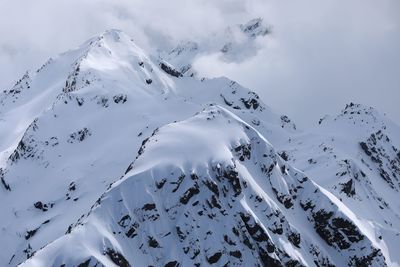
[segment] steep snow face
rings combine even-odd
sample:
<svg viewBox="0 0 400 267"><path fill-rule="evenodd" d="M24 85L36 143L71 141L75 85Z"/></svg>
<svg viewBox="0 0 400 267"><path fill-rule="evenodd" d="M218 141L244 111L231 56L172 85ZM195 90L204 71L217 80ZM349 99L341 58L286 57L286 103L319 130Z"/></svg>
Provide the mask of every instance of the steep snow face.
<svg viewBox="0 0 400 267"><path fill-rule="evenodd" d="M222 59L229 62L240 62L257 53L257 38L262 38L269 34L271 30L270 27L265 24L261 18L257 18L251 20L244 24L240 24L226 28L224 31L212 34L209 39L204 39L200 41L192 40L187 40L183 41L170 51L160 51L159 57L163 60L167 61L174 65L181 73L187 76L196 75L196 74L192 67L194 60L199 56L206 54L210 54L219 53Z"/></svg>
<svg viewBox="0 0 400 267"><path fill-rule="evenodd" d="M334 197L327 194L302 173L294 169L278 156L270 144L253 128L225 109L217 106L210 106L194 117L164 126L157 130L141 146L136 157L122 178L111 186L84 217L80 218L67 234L47 246L21 266L34 266L57 265L76 266L83 263L87 266L103 265L134 266L198 266L202 265L257 266L346 266L385 265L385 259L380 251L370 239L367 229L357 226L359 220Z"/></svg>
<svg viewBox="0 0 400 267"><path fill-rule="evenodd" d="M373 226L375 238L385 249L386 258L391 258L393 265L398 265L400 258L397 252L397 248L400 243L400 209L398 202L400 171L400 159L399 146L400 128L373 108L357 104L349 103L336 117L327 117L319 121L319 126L313 134L301 134L293 138L280 152L289 162L309 175L318 183L335 195L352 210L367 224Z"/></svg>
<svg viewBox="0 0 400 267"><path fill-rule="evenodd" d="M35 252L65 234L80 217L85 214L111 183L123 175L132 158L143 142L157 127L192 116L210 102L219 104L251 124L271 140L278 143L284 142L290 134L296 131L295 126L286 116L277 115L262 103L256 94L225 78L199 80L189 77L182 77L174 67L166 62L155 62L131 41L130 37L117 30L110 30L78 47L50 60L34 74L28 73L11 89L0 94L0 191L0 207L2 218L0 224L2 237L0 256L0 265L15 265L33 256Z"/></svg>

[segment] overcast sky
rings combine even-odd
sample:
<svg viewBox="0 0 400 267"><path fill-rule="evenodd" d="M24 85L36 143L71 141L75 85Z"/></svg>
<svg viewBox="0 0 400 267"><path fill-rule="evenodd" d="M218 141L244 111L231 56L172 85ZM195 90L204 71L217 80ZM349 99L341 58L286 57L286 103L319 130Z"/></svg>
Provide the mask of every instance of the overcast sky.
<svg viewBox="0 0 400 267"><path fill-rule="evenodd" d="M374 106L400 124L400 0L309 0L305 1L267 0L151 0L0 0L0 88L8 88L28 69L35 69L50 57L83 43L87 39L110 28L121 29L133 37L140 46L152 52L160 44L172 44L183 39L200 38L231 25L245 22L252 18L261 17L273 28L272 35L259 41L257 54L240 63L224 62L216 55L208 55L198 59L195 65L200 73L212 77L224 75L259 93L265 103L281 113L287 114L304 127L316 121L325 114L335 114L347 103L351 101Z"/></svg>

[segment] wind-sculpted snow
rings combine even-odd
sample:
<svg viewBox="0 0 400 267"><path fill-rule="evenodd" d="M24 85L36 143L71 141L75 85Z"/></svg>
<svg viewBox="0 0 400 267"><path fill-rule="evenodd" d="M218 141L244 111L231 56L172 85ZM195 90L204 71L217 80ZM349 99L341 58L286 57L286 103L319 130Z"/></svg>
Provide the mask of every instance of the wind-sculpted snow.
<svg viewBox="0 0 400 267"><path fill-rule="evenodd" d="M113 262L119 266L198 266L202 265L229 266L362 266L370 264L384 266L385 260L380 251L354 222L354 215L340 205L334 204L339 201L332 196L328 197L321 189L302 173L292 168L277 155L271 145L255 130L228 111L217 106L211 106L194 117L161 127L143 144L138 155L124 176L112 185L95 204L89 212L70 228L66 235L37 252L36 256L25 262L26 266L58 265L75 266L85 263L92 267L97 263L109 265Z"/></svg>

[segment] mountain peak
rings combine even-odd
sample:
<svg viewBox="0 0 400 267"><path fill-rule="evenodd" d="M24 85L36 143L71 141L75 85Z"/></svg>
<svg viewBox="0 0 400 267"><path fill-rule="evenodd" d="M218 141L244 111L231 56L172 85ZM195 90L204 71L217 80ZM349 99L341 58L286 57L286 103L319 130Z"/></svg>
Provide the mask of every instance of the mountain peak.
<svg viewBox="0 0 400 267"><path fill-rule="evenodd" d="M108 29L96 35L88 40L79 47L84 48L88 48L91 46L96 46L96 44L108 42L124 42L124 41L128 43L133 42L133 39L127 34L121 30L117 29Z"/></svg>
<svg viewBox="0 0 400 267"><path fill-rule="evenodd" d="M101 42L106 44L111 43L121 43L125 44L129 46L133 45L136 46L136 45L133 38L123 31L118 29L109 29L105 31L99 36L100 43Z"/></svg>
<svg viewBox="0 0 400 267"><path fill-rule="evenodd" d="M373 111L374 109L373 107L367 106L359 103L355 103L351 102L347 104L346 104L345 108L342 111L342 113L346 114L348 112L353 112L354 115L354 112L360 113L363 112L368 113L368 109L369 111Z"/></svg>
<svg viewBox="0 0 400 267"><path fill-rule="evenodd" d="M345 129L358 133L373 131L381 129L386 129L387 125L392 124L386 116L374 108L366 105L350 102L335 116L325 116L319 120L319 125L323 126L324 129L328 128L331 130L338 131L336 130L342 131Z"/></svg>
<svg viewBox="0 0 400 267"><path fill-rule="evenodd" d="M69 76L63 92L69 92L97 84L100 80L114 83L114 82L135 84L137 88L158 88L163 90L171 87L171 82L170 77L160 70L156 63L151 60L149 55L133 42L132 38L120 30L114 29L110 29L86 42L81 48L80 55L73 65L73 69Z"/></svg>
<svg viewBox="0 0 400 267"><path fill-rule="evenodd" d="M242 31L248 36L254 38L258 36L264 36L270 33L271 29L271 28L263 23L263 19L261 18L254 18L244 24L240 24L239 26Z"/></svg>
<svg viewBox="0 0 400 267"><path fill-rule="evenodd" d="M113 28L111 29L105 30L103 34L101 35L104 36L111 36L116 39L116 40L120 38L121 36L126 35L123 31L118 29Z"/></svg>

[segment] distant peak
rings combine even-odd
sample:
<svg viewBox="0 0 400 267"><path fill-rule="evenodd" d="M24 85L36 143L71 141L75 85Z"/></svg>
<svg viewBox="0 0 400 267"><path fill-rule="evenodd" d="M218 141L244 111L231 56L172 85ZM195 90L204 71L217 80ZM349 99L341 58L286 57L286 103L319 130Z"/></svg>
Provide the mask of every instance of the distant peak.
<svg viewBox="0 0 400 267"><path fill-rule="evenodd" d="M373 128L378 127L378 128L385 127L385 121L386 119L384 115L374 108L370 106L368 106L361 104L351 102L348 104L346 104L345 108L341 110L341 113L334 120L341 120L350 121L352 124L368 126Z"/></svg>
<svg viewBox="0 0 400 267"><path fill-rule="evenodd" d="M99 86L106 80L113 80L124 81L128 81L140 88L152 88L157 91L165 92L166 88L170 88L171 82L168 77L164 75L165 69L173 69L166 66L163 73L158 67L155 61L154 63L146 52L137 45L129 35L118 29L110 29L92 38L73 51L66 53L66 57L74 57L72 68L68 76L64 87L63 92L67 93L79 90L83 88Z"/></svg>
<svg viewBox="0 0 400 267"><path fill-rule="evenodd" d="M382 129L386 128L387 118L373 107L368 106L361 104L350 102L342 109L338 115L332 117L326 116L319 121L319 125L328 125L332 123L337 126L337 123L350 126L353 128L355 127L361 129Z"/></svg>
<svg viewBox="0 0 400 267"><path fill-rule="evenodd" d="M106 30L101 36L102 37L105 39L117 42L121 41L121 39L128 39L132 41L132 39L126 34L121 30L117 29L108 29L110 30Z"/></svg>
<svg viewBox="0 0 400 267"><path fill-rule="evenodd" d="M270 33L271 32L271 28L263 23L263 19L261 18L254 18L244 24L240 24L239 26L243 33L244 33L250 37L264 36Z"/></svg>
<svg viewBox="0 0 400 267"><path fill-rule="evenodd" d="M329 120L338 121L350 120L354 121L359 118L363 123L366 118L371 117L376 121L378 117L381 117L381 115L375 108L361 104L351 102L347 104L346 104L344 108L340 111L340 113L335 116L326 115L319 120L319 124L323 124L324 122Z"/></svg>
<svg viewBox="0 0 400 267"><path fill-rule="evenodd" d="M91 38L80 46L81 49L90 49L97 46L102 46L107 43L122 43L131 44L133 43L133 39L127 34L121 30L117 29L110 29L98 34Z"/></svg>
<svg viewBox="0 0 400 267"><path fill-rule="evenodd" d="M361 104L351 102L348 104L346 104L345 108L341 111L341 115L345 115L348 114L352 115L355 114L360 115L362 114L369 115L373 113L378 113L378 111L377 111L372 107Z"/></svg>
<svg viewBox="0 0 400 267"><path fill-rule="evenodd" d="M117 29L107 29L109 30L105 30L103 34L104 35L109 34L114 35L118 35L123 34L125 33L121 30Z"/></svg>

